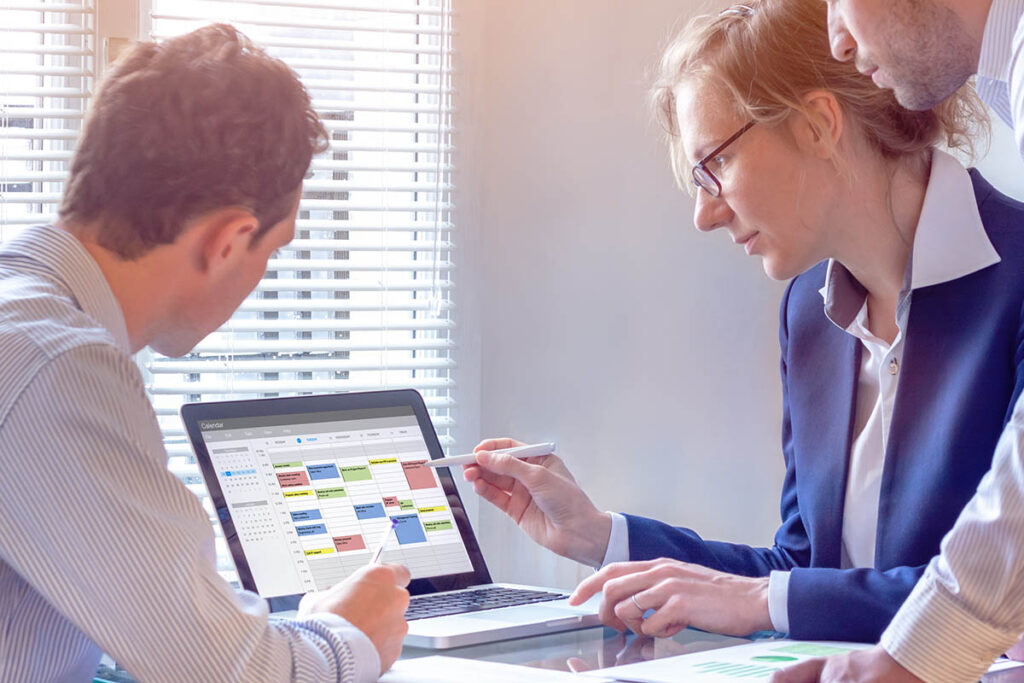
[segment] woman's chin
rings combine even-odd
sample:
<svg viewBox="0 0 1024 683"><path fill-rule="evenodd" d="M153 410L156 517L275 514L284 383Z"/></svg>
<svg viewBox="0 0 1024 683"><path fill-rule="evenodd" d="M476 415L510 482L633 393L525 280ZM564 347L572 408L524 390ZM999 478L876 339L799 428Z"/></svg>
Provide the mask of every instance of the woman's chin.
<svg viewBox="0 0 1024 683"><path fill-rule="evenodd" d="M785 281L793 278L811 268L814 264L807 265L788 261L774 257L771 254L762 256L762 263L764 271L769 278L778 281Z"/></svg>

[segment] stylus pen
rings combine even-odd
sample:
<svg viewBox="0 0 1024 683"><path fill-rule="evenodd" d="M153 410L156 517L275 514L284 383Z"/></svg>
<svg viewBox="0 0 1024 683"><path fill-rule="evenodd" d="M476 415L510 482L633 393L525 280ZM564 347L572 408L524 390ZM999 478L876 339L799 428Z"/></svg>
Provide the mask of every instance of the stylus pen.
<svg viewBox="0 0 1024 683"><path fill-rule="evenodd" d="M555 443L551 442L496 450L491 453L512 455L519 459L524 458L552 454L555 450ZM448 467L473 464L476 462L476 453L441 458L428 461L425 466L432 467Z"/></svg>
<svg viewBox="0 0 1024 683"><path fill-rule="evenodd" d="M391 523L380 541L378 546L369 563L370 565L379 564L388 541L391 536L393 531L397 525L397 521L395 518L391 518Z"/></svg>

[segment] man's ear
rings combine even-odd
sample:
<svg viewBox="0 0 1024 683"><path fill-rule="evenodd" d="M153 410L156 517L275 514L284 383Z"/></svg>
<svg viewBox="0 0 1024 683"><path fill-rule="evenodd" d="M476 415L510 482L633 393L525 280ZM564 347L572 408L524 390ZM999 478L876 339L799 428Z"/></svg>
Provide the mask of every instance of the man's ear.
<svg viewBox="0 0 1024 683"><path fill-rule="evenodd" d="M251 212L241 207L226 207L209 212L199 219L191 227L195 237L194 250L198 268L203 272L210 273L230 265L249 249L252 237L258 231L259 221Z"/></svg>
<svg viewBox="0 0 1024 683"><path fill-rule="evenodd" d="M823 90L816 90L810 92L803 97L804 112L790 117L795 138L799 147L803 150L821 159L831 159L835 154L843 134L845 122L841 107L833 94Z"/></svg>

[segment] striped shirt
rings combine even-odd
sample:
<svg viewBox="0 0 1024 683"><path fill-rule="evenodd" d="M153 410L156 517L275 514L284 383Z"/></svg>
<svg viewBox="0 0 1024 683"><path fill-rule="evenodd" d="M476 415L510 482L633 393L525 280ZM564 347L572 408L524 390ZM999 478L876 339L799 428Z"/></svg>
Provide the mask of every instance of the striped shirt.
<svg viewBox="0 0 1024 683"><path fill-rule="evenodd" d="M217 681L370 681L378 678L380 659L370 639L345 620L329 613L294 621L269 618L266 603L255 594L235 591L216 572L213 529L197 498L166 469L166 454L156 416L146 397L142 378L130 355L128 336L121 309L96 263L73 236L55 227L34 227L0 248L0 681L89 681L104 650L140 681L212 680Z"/></svg>
<svg viewBox="0 0 1024 683"><path fill-rule="evenodd" d="M991 469L982 480L977 491L943 541L940 555L932 560L924 575L881 637L882 646L905 668L929 683L958 683L978 680L992 661L1018 640L1024 631L1024 396L1018 402L996 448ZM993 0L986 24L978 68L978 93L1004 121L1013 126L1019 150L1024 155L1024 0ZM1017 352L1024 353L1024 340Z"/></svg>

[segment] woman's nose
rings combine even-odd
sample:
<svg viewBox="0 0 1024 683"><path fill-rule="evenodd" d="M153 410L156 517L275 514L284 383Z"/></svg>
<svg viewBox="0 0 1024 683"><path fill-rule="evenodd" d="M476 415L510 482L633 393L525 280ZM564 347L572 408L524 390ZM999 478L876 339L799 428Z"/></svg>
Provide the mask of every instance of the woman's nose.
<svg viewBox="0 0 1024 683"><path fill-rule="evenodd" d="M732 217L733 213L728 203L722 196L714 197L703 189L697 191L694 219L695 228L703 232L712 231L727 224Z"/></svg>

